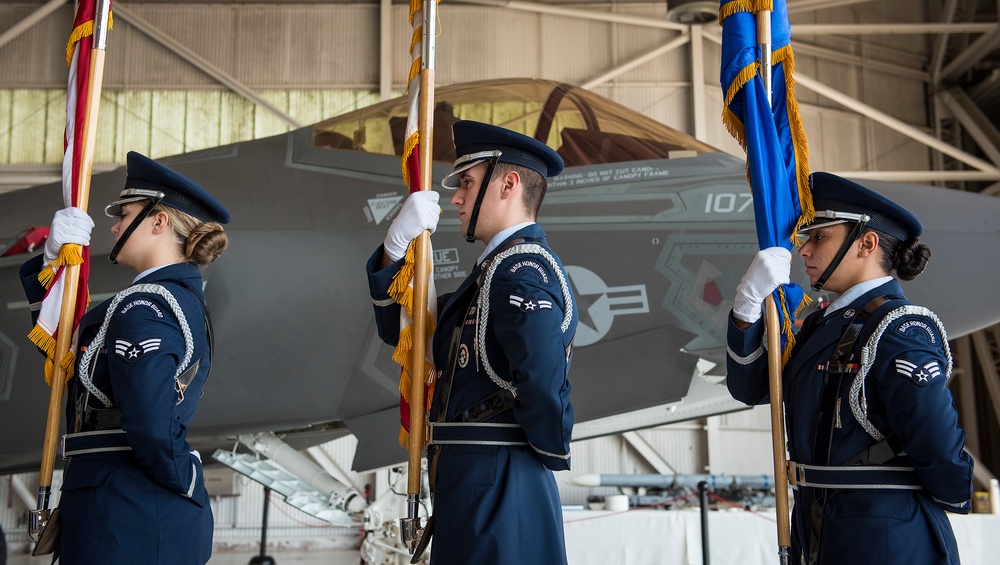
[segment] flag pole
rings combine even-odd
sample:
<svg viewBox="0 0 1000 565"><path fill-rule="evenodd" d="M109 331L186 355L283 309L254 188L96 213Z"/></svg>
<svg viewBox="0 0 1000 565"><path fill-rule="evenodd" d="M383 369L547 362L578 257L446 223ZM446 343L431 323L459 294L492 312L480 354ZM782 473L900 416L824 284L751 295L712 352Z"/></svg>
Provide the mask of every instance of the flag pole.
<svg viewBox="0 0 1000 565"><path fill-rule="evenodd" d="M410 415L407 499L407 518L402 521L403 541L412 555L423 536L419 515L422 460L425 440L426 408L425 388L426 380L426 341L429 262L430 232L425 230L414 241L413 314L413 334L411 385L409 405ZM422 45L418 121L419 138L418 155L421 190L430 190L432 179L432 159L435 47L437 12L437 0L423 0L422 17Z"/></svg>
<svg viewBox="0 0 1000 565"><path fill-rule="evenodd" d="M779 564L786 565L790 564L790 534L786 447L786 439L784 425L782 375L781 330L776 302L772 292L765 300L765 322L767 331L770 405L773 461L775 482L776 512ZM757 37L761 79L764 85L768 106L771 106L772 86L771 35L771 10L761 10L756 13Z"/></svg>
<svg viewBox="0 0 1000 565"><path fill-rule="evenodd" d="M56 345L55 355L39 479L37 510L31 512L29 523L29 533L34 542L49 519L49 503L63 401L67 371L62 365L63 358L68 354L71 347L80 274L80 264L66 266ZM97 0L90 64L90 79L87 84L82 150L78 174L79 184L77 207L87 211L92 170L105 57L111 0Z"/></svg>

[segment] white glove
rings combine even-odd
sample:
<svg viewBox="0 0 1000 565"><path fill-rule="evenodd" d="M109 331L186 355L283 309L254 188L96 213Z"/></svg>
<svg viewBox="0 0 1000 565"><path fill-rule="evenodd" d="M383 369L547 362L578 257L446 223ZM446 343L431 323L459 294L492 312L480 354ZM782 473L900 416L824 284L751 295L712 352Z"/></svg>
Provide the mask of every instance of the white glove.
<svg viewBox="0 0 1000 565"><path fill-rule="evenodd" d="M434 191L428 190L411 193L403 205L400 211L389 227L384 243L385 254L394 262L399 260L404 256L411 241L426 230L435 231L441 214L441 209L439 205L439 194Z"/></svg>
<svg viewBox="0 0 1000 565"><path fill-rule="evenodd" d="M759 320L762 314L762 303L779 285L790 283L790 268L791 256L790 251L782 247L772 247L759 251L756 255L738 287L733 309L733 316L738 319L751 324Z"/></svg>
<svg viewBox="0 0 1000 565"><path fill-rule="evenodd" d="M91 233L94 227L94 222L88 214L80 208L72 207L67 207L56 212L51 225L49 235L44 247L44 256L45 264L49 264L56 259L62 246L66 244L78 244L85 247L90 244Z"/></svg>

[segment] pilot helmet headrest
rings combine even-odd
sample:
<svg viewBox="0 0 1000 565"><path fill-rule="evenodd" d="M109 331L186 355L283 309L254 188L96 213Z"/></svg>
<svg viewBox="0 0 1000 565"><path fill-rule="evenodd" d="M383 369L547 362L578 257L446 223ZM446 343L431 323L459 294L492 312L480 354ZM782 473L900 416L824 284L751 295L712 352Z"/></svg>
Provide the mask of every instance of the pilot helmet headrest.
<svg viewBox="0 0 1000 565"><path fill-rule="evenodd" d="M810 187L816 215L815 221L801 229L800 233L807 235L810 230L839 223L850 222L858 222L867 217L866 226L892 236L902 241L921 235L923 228L921 222L911 213L901 206L881 195L857 183L830 173L816 172L810 175Z"/></svg>
<svg viewBox="0 0 1000 565"><path fill-rule="evenodd" d="M543 178L554 177L561 173L564 167L564 163L560 155L544 143L517 132L489 124L467 120L461 120L454 123L452 128L457 158L454 165L454 170L440 182L445 189L458 189L461 173L493 157L499 151L498 161L523 166L539 173Z"/></svg>
<svg viewBox="0 0 1000 565"><path fill-rule="evenodd" d="M125 187L121 192L118 199L106 206L105 214L116 219L122 216L122 206L127 203L151 199L159 196L162 204L186 213L204 222L215 222L226 225L230 220L230 215L227 209L213 196L193 180L135 151L130 151L127 155L127 175Z"/></svg>

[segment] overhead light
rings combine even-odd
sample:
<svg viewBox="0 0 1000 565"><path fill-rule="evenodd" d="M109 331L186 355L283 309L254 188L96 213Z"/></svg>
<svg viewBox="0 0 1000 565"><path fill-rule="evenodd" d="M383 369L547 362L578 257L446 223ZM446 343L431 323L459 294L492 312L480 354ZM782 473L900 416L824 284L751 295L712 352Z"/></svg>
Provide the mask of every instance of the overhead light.
<svg viewBox="0 0 1000 565"><path fill-rule="evenodd" d="M667 5L667 19L675 23L694 25L710 23L718 20L719 3L711 0L668 0Z"/></svg>

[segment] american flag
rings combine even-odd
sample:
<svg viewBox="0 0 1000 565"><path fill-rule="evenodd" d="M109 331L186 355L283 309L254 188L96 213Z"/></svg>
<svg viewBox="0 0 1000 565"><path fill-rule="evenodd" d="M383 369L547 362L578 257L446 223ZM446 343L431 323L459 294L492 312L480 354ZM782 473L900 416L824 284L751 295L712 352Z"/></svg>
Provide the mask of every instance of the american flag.
<svg viewBox="0 0 1000 565"><path fill-rule="evenodd" d="M410 0L409 20L412 30L412 34L409 51L411 62L407 83L408 110L401 164L403 179L411 193L430 188L421 186L421 173L419 157L421 143L431 143L430 132L420 133L419 128L420 72L424 65L422 60L423 42L423 32L422 17L424 6L423 0ZM412 242L406 253L404 265L395 278L388 294L401 305L401 317L399 341L393 354L393 360L402 366L399 385L400 395L400 424L399 443L407 447L410 425L410 401L412 377L413 323L413 282L415 267L414 246ZM431 358L433 335L436 318L436 293L433 281L433 265L430 250L427 257L429 277L427 286L428 306L425 341L427 357L425 364L426 373L422 377L426 385L425 391L426 409L430 407L433 394L434 375L436 371Z"/></svg>
<svg viewBox="0 0 1000 565"><path fill-rule="evenodd" d="M88 105L87 97L91 80L91 64L97 5L96 0L78 0L76 15L67 46L67 62L69 69L67 91L67 118L64 137L63 180L63 202L65 206L84 207L81 198L81 165L84 142L84 128ZM75 331L89 303L88 281L89 275L89 248L71 244L62 246L57 259L45 267L39 274L39 280L47 289L36 324L28 338L46 353L45 378L50 385L57 353L56 344L67 266L80 265L73 327ZM75 342L68 352L63 352L61 363L67 378L72 377L75 361Z"/></svg>

